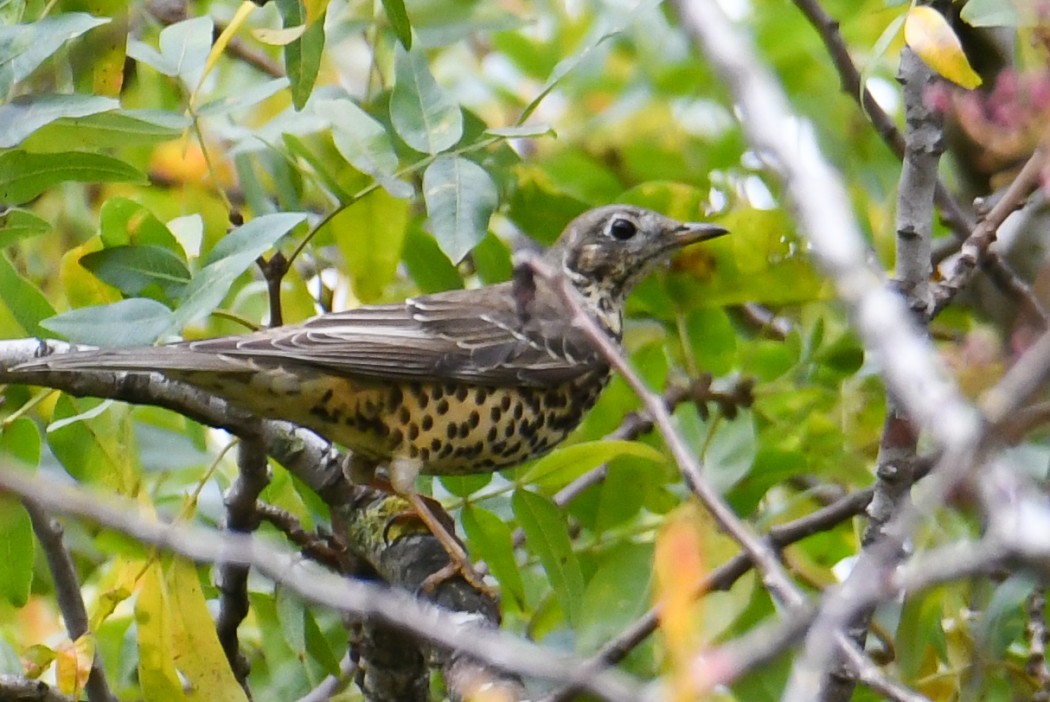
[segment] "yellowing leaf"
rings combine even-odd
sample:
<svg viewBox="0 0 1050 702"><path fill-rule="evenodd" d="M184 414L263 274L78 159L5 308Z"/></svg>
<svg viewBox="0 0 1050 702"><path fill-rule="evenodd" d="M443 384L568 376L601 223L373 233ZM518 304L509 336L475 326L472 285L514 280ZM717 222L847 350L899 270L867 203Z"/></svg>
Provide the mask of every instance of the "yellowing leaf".
<svg viewBox="0 0 1050 702"><path fill-rule="evenodd" d="M184 559L174 558L165 570L168 604L177 615L173 622L171 655L179 671L189 682L193 691L191 698L213 702L246 702L246 696L235 677L218 639L214 622L208 609L194 564Z"/></svg>
<svg viewBox="0 0 1050 702"><path fill-rule="evenodd" d="M59 647L56 658L56 680L57 686L61 692L75 698L79 698L81 692L86 684L94 657L95 651L95 642L92 634L84 634L75 641L71 642L66 642Z"/></svg>
<svg viewBox="0 0 1050 702"><path fill-rule="evenodd" d="M967 89L973 89L981 84L981 77L971 68L957 36L942 14L929 6L915 6L909 10L905 24L905 41L932 70L941 76Z"/></svg>
<svg viewBox="0 0 1050 702"><path fill-rule="evenodd" d="M186 697L172 658L173 624L173 608L170 602L163 582L160 562L154 562L146 570L142 579L142 587L136 600L135 611L139 647L138 680L145 702L185 702Z"/></svg>
<svg viewBox="0 0 1050 702"><path fill-rule="evenodd" d="M699 619L700 605L695 588L703 573L701 533L702 524L695 506L690 505L671 516L656 540L654 555L655 593L659 608L659 620L669 658L673 693L671 697L676 702L680 700L695 699L695 691L690 672L690 663L700 650Z"/></svg>

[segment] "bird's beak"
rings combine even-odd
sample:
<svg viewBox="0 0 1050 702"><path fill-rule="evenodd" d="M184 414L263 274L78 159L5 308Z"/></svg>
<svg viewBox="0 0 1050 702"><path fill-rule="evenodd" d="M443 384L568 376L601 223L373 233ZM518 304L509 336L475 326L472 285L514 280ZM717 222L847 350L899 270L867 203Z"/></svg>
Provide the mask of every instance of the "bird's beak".
<svg viewBox="0 0 1050 702"><path fill-rule="evenodd" d="M675 248L680 248L691 244L710 240L728 234L729 230L716 224L696 222L682 223L673 233L672 241Z"/></svg>

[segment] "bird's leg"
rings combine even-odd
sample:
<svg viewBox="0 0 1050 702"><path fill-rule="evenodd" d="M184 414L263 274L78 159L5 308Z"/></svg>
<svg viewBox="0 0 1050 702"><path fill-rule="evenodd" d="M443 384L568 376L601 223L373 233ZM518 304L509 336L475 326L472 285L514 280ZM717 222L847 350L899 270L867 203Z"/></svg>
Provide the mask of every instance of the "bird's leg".
<svg viewBox="0 0 1050 702"><path fill-rule="evenodd" d="M494 594L473 567L463 546L457 537L449 531L427 503L426 499L419 495L415 490L415 481L419 474L422 464L417 460L396 458L389 463L388 472L392 488L407 500L414 510L415 514L442 546L451 561L447 566L428 576L423 582L422 589L426 592L432 591L435 587L449 578L459 574L473 587L496 598Z"/></svg>

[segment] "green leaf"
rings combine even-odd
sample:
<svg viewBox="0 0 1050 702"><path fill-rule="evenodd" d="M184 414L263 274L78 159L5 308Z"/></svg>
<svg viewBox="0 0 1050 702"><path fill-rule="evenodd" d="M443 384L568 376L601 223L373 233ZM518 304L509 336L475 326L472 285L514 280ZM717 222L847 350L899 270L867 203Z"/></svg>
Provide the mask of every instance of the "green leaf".
<svg viewBox="0 0 1050 702"><path fill-rule="evenodd" d="M211 313L227 295L234 280L252 266L257 259L298 224L305 220L306 215L302 213L277 213L257 217L224 237L212 250L206 260L204 268L195 275L183 294L183 298L175 312L175 326L179 327Z"/></svg>
<svg viewBox="0 0 1050 702"><path fill-rule="evenodd" d="M133 298L106 305L100 305L78 308L43 320L41 326L73 342L99 346L116 347L142 346L151 344L175 328L175 315L169 308L154 300L143 298Z"/></svg>
<svg viewBox="0 0 1050 702"><path fill-rule="evenodd" d="M271 214L255 218L227 234L210 252L205 262L207 267L228 259L247 260L249 264L271 248L285 235L306 219L305 213L288 212Z"/></svg>
<svg viewBox="0 0 1050 702"><path fill-rule="evenodd" d="M464 530L471 544L471 551L484 560L492 573L500 583L503 605L512 604L518 611L524 611L525 601L525 592L521 574L514 556L511 528L507 521L488 511L467 503L460 514Z"/></svg>
<svg viewBox="0 0 1050 702"><path fill-rule="evenodd" d="M408 225L402 253L402 259L408 272L423 294L463 288L463 282L456 268L441 249L434 237L423 230L418 220L414 220Z"/></svg>
<svg viewBox="0 0 1050 702"><path fill-rule="evenodd" d="M34 540L31 521L24 507L15 499L8 495L0 495L0 533L3 537L0 541L0 561L4 564L0 571L0 598L17 608L21 608L27 603L33 578Z"/></svg>
<svg viewBox="0 0 1050 702"><path fill-rule="evenodd" d="M14 208L0 212L0 248L9 246L17 241L49 232L51 228L50 223L45 220L26 210Z"/></svg>
<svg viewBox="0 0 1050 702"><path fill-rule="evenodd" d="M100 154L78 152L46 153L30 153L20 150L13 150L0 154L0 202L11 204L24 203L57 184L68 181L91 182L129 182L144 185L147 181L146 176L139 170L120 160Z"/></svg>
<svg viewBox="0 0 1050 702"><path fill-rule="evenodd" d="M517 125L516 126L497 128L486 128L485 133L489 135L512 139L517 138L535 138L545 136L555 136L556 133L551 125L544 123L537 124Z"/></svg>
<svg viewBox="0 0 1050 702"><path fill-rule="evenodd" d="M972 27L1026 27L1037 26L1039 22L1038 14L1035 10L1037 4L1025 2L1003 2L1003 0L969 0L962 9L960 13L961 19Z"/></svg>
<svg viewBox="0 0 1050 702"><path fill-rule="evenodd" d="M405 6L404 0L382 0L383 7L389 21L401 45L407 50L412 48L412 38L411 27Z"/></svg>
<svg viewBox="0 0 1050 702"><path fill-rule="evenodd" d="M568 623L574 626L579 620L584 589L584 581L581 568L568 536L568 527L563 515L548 498L527 490L516 490L512 498L512 509L526 535L528 548L538 556Z"/></svg>
<svg viewBox="0 0 1050 702"><path fill-rule="evenodd" d="M412 186L393 177L399 166L399 161L385 127L347 98L329 100L318 100L314 105L315 112L331 124L334 144L341 155L358 170L376 178L392 196L405 198L414 194Z"/></svg>
<svg viewBox="0 0 1050 702"><path fill-rule="evenodd" d="M35 467L39 465L41 458L42 439L36 422L27 417L23 416L0 425L0 456L12 458L30 467ZM9 461L6 465L12 465Z"/></svg>
<svg viewBox="0 0 1050 702"><path fill-rule="evenodd" d="M351 275L351 281L355 295L364 302L372 302L378 300L386 288L395 278L409 216L410 202L396 198L385 192L378 191L344 209L331 219L329 224Z"/></svg>
<svg viewBox="0 0 1050 702"><path fill-rule="evenodd" d="M109 18L98 18L85 13L70 13L49 16L32 23L9 26L0 26L0 69L0 95L8 94L13 84L26 78L42 63L66 43L93 28L109 22Z"/></svg>
<svg viewBox="0 0 1050 702"><path fill-rule="evenodd" d="M0 148L7 148L16 146L38 129L61 118L77 118L119 108L119 101L106 97L86 95L38 94L18 97L6 104L0 106Z"/></svg>
<svg viewBox="0 0 1050 702"><path fill-rule="evenodd" d="M396 132L406 144L417 151L429 154L436 154L453 147L463 135L463 116L459 107L453 100L435 81L429 70L424 53L418 48L407 51L399 45L396 50L395 63L396 82L390 97L390 114L392 124Z"/></svg>
<svg viewBox="0 0 1050 702"><path fill-rule="evenodd" d="M634 622L649 609L651 599L653 547L651 543L632 543L628 542L616 548L605 558L587 584L583 597L580 620L577 629L576 651L585 655L595 652Z"/></svg>
<svg viewBox="0 0 1050 702"><path fill-rule="evenodd" d="M662 453L648 445L633 441L621 440L600 440L576 444L558 449L544 457L537 460L521 479L522 483L531 483L543 481L547 484L564 485L590 470L619 456L633 456L661 464L666 460Z"/></svg>
<svg viewBox="0 0 1050 702"><path fill-rule="evenodd" d="M247 89L237 90L228 95L201 105L197 112L202 117L212 117L225 114L255 106L270 97L287 88L290 84L287 78L282 77L258 84L253 85Z"/></svg>
<svg viewBox="0 0 1050 702"><path fill-rule="evenodd" d="M184 251L169 228L149 210L135 201L121 197L112 197L104 203L100 212L100 237L105 247L110 248L126 245L150 245L163 248L180 257Z"/></svg>
<svg viewBox="0 0 1050 702"><path fill-rule="evenodd" d="M523 110L518 120L519 125L527 121L527 120L551 91L560 83L562 79L576 68L581 63L591 57L602 43L613 36L616 32L610 32L602 35L578 52L566 58L558 63L553 70L541 90Z"/></svg>
<svg viewBox="0 0 1050 702"><path fill-rule="evenodd" d="M149 245L106 248L83 256L78 262L103 281L117 288L127 295L138 295L150 284L157 283L166 296L173 298L178 296L191 279L190 272L183 262L170 249Z"/></svg>
<svg viewBox="0 0 1050 702"><path fill-rule="evenodd" d="M38 130L24 143L28 151L49 151L78 149L88 144L97 149L157 143L177 138L192 124L188 115L160 110L114 110L99 113L80 118L62 118Z"/></svg>
<svg viewBox="0 0 1050 702"><path fill-rule="evenodd" d="M191 92L196 89L201 80L212 44L214 24L210 16L193 17L171 25L161 31L159 38L159 52L140 41L128 41L127 56L148 65L164 75L179 78L187 90Z"/></svg>
<svg viewBox="0 0 1050 702"><path fill-rule="evenodd" d="M722 307L706 307L690 311L686 316L685 327L692 353L697 369L711 373L716 376L726 375L733 369L736 356L736 334L728 315Z"/></svg>
<svg viewBox="0 0 1050 702"><path fill-rule="evenodd" d="M6 306L25 334L37 337L47 336L41 321L54 315L54 310L39 289L19 274L5 256L0 255L0 305Z"/></svg>
<svg viewBox="0 0 1050 702"><path fill-rule="evenodd" d="M284 46L285 70L291 84L293 104L297 110L301 110L312 93L318 73L325 43L324 14L306 28L302 34ZM278 0L277 5L285 28L297 27L306 24L307 18L300 0Z"/></svg>
<svg viewBox="0 0 1050 702"><path fill-rule="evenodd" d="M436 159L425 171L423 177L423 193L432 230L439 244L452 261L459 262L486 234L489 220L498 203L498 196L495 185L486 171L470 160L456 156L443 156Z"/></svg>

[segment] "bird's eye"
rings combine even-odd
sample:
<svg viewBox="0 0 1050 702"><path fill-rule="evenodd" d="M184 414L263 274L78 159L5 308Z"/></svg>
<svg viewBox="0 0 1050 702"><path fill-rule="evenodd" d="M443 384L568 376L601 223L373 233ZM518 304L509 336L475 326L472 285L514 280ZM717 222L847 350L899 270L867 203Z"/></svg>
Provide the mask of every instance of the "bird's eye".
<svg viewBox="0 0 1050 702"><path fill-rule="evenodd" d="M610 223L608 231L611 236L616 239L621 241L625 241L633 237L637 232L637 228L635 224L628 219L617 218Z"/></svg>

